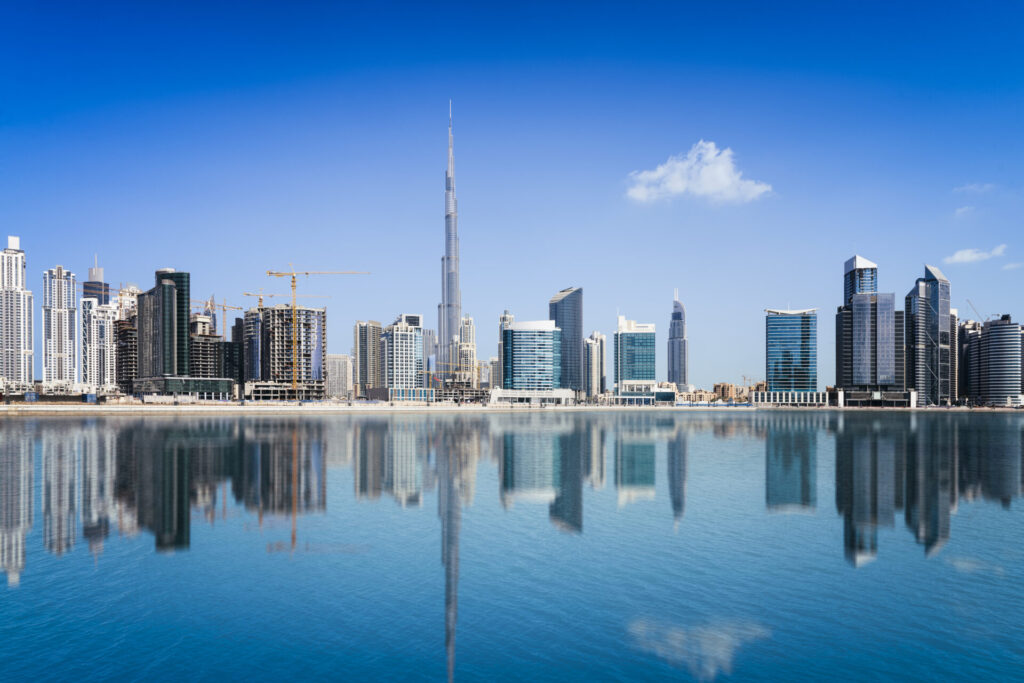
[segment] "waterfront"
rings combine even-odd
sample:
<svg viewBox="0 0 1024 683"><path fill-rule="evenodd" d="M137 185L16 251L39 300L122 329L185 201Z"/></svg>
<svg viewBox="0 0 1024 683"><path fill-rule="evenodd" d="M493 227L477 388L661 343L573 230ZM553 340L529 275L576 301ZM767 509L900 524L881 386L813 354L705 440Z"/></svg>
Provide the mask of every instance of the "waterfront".
<svg viewBox="0 0 1024 683"><path fill-rule="evenodd" d="M15 418L3 421L0 467L0 555L8 580L0 622L0 662L7 678L180 678L527 679L644 679L958 678L1014 678L1024 661L1019 614L1024 613L1024 517L1020 510L1024 473L1024 416L1010 413L759 411L723 413L642 410L390 415Z"/></svg>

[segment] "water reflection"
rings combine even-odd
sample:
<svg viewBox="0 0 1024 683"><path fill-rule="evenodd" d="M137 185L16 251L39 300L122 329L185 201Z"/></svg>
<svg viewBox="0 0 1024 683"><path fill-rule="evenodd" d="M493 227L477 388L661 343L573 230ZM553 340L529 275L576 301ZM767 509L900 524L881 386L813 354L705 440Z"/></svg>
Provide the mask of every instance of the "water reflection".
<svg viewBox="0 0 1024 683"><path fill-rule="evenodd" d="M840 529L845 557L857 567L879 557L879 529L895 529L898 518L929 557L949 540L959 503L986 499L1008 508L1024 487L1024 420L1013 414L762 412L736 415L633 412L618 413L535 413L441 417L410 415L292 419L171 419L9 420L4 423L0 460L0 563L11 587L18 585L26 567L26 540L32 530L36 503L42 508L42 548L57 557L73 552L78 539L97 557L114 536L151 535L158 552L182 551L190 548L193 518L213 525L231 501L263 526L265 516L291 519L291 543L271 544L268 549L294 551L302 516L327 511L327 468L350 468L355 501L372 502L386 496L402 507L419 507L436 491L445 587L445 648L450 678L454 672L459 573L459 540L463 510L474 503L479 464L494 465L498 502L506 509L522 505L527 517L544 504L551 527L572 534L584 534L585 506L609 505L610 496L591 494L605 489L607 462L612 461L615 505L670 519L677 529L683 524L692 462L718 473L719 490L730 491L730 477L764 477L764 505L768 512L815 512L819 480L834 464L837 547ZM764 466L737 473L717 460L723 440L763 440Z"/></svg>

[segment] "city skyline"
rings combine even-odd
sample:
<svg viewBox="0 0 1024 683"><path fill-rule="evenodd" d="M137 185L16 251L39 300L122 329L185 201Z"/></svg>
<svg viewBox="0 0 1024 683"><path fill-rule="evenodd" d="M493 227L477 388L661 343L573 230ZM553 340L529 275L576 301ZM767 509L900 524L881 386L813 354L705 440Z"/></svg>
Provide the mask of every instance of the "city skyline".
<svg viewBox="0 0 1024 683"><path fill-rule="evenodd" d="M968 296L986 315L1015 311L1024 257L1014 239L1024 198L1016 124L1023 72L1006 27L1021 25L1016 8L999 17L902 14L840 32L827 8L802 18L759 17L795 40L788 46L768 45L759 20L737 27L728 48L707 34L663 43L629 37L645 20L596 12L586 20L590 40L564 35L570 14L554 10L538 44L513 16L494 41L474 38L448 54L423 42L419 25L401 24L382 37L375 26L340 49L333 29L313 30L297 51L288 33L256 53L247 40L270 30L267 13L228 17L209 8L209 36L172 11L166 19L167 35L185 36L190 52L120 16L107 29L147 41L126 46L138 70L117 69L125 50L81 46L81 37L57 25L42 44L52 46L45 60L16 28L42 19L35 8L12 9L4 49L16 67L4 123L0 217L29 253L28 289L39 294L42 272L59 264L82 275L98 253L110 283L147 283L153 269L171 265L196 274L196 289L242 305L241 291L278 289L263 273L292 261L301 267L356 267L374 272L365 283L309 282L309 293L331 294L329 338L341 341L354 320L389 319L405 310L431 312L436 304L437 231L444 106L451 97L459 114L463 307L487 330L506 307L525 319L540 319L550 294L572 284L587 289L584 329L612 333L617 309L639 320L662 321L674 286L687 306L692 383L700 386L757 374L762 365L759 311L769 304L831 309L839 295L807 283L831 282L842 259L863 253L883 267L879 291L906 293L926 262L940 267L953 284L953 307L966 312ZM660 9L676 20L715 22L724 18L716 8ZM494 16L456 12L449 29L468 37ZM700 169L720 169L735 182L724 192L690 181ZM306 9L290 18L293 28L347 27ZM495 356L497 339L481 334L477 358ZM172 66L142 47L161 46L182 59ZM756 303L742 293L751 275L762 281ZM35 348L40 348L41 296L36 296ZM822 343L820 369L833 367L832 348ZM821 317L820 339L832 339L833 319ZM661 322L656 346L665 348L668 330ZM658 377L666 376L664 354L658 354ZM727 339L708 331L734 329Z"/></svg>

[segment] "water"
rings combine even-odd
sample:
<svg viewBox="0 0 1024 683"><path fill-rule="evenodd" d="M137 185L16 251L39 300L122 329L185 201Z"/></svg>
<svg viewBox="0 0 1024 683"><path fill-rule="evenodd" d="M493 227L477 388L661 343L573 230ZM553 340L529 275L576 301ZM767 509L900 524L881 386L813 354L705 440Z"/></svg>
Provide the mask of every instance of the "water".
<svg viewBox="0 0 1024 683"><path fill-rule="evenodd" d="M1013 414L762 412L720 414L645 412L548 413L273 418L6 419L0 426L0 559L9 587L0 586L0 679L180 679L615 680L744 680L1021 678L1024 664L1024 520L1020 497L1024 483L1024 417Z"/></svg>

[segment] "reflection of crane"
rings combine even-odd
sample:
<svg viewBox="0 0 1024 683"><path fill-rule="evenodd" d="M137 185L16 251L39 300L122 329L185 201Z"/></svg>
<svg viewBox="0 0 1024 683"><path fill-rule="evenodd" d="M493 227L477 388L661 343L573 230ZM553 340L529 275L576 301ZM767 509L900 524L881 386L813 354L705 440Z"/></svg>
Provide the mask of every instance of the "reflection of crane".
<svg viewBox="0 0 1024 683"><path fill-rule="evenodd" d="M277 293L273 294L263 294L262 287L258 293L243 292L243 296L257 297L258 303L257 308L263 308L263 299L276 297L289 296L286 294L281 294ZM331 298L327 295L297 295L297 298Z"/></svg>
<svg viewBox="0 0 1024 683"><path fill-rule="evenodd" d="M323 275L334 274L338 275L347 274L369 274L368 272L358 271L297 271L293 269L289 271L276 271L268 270L267 275L273 277L289 277L291 285L292 305L292 390L297 392L298 384L297 380L298 366L298 326L296 296L296 281L298 275Z"/></svg>

